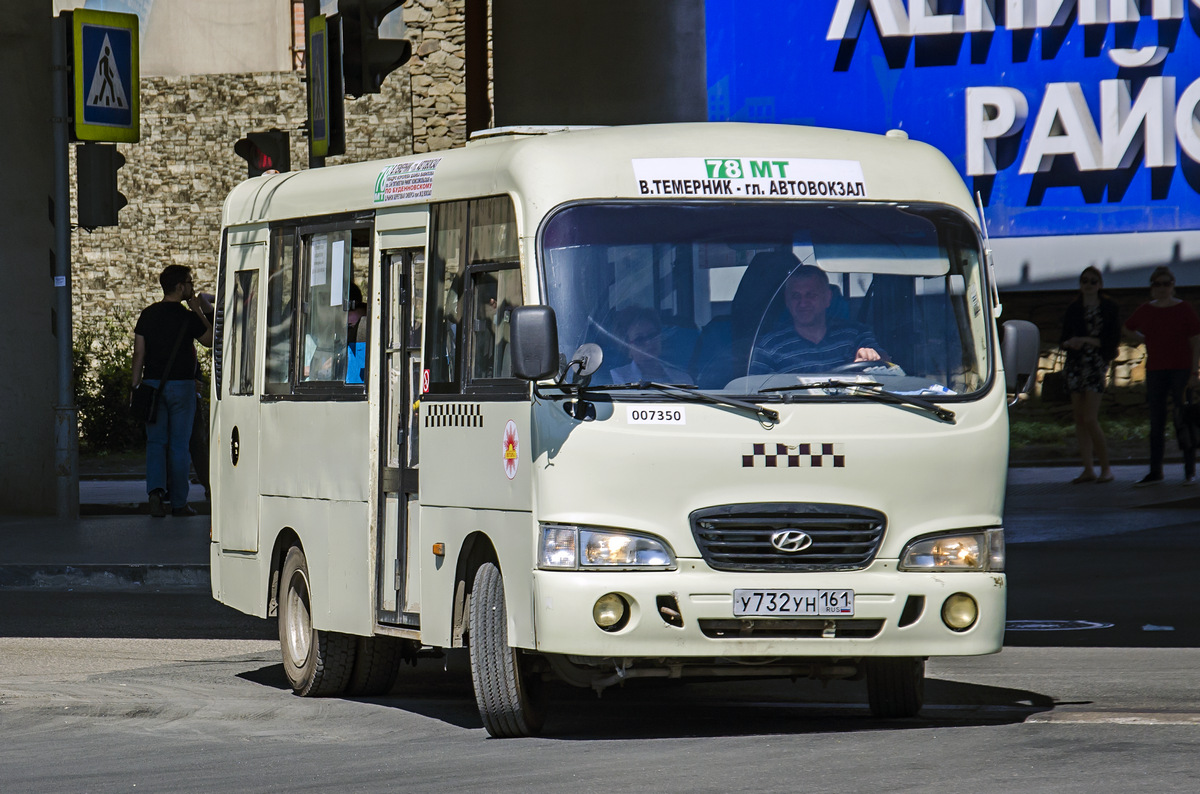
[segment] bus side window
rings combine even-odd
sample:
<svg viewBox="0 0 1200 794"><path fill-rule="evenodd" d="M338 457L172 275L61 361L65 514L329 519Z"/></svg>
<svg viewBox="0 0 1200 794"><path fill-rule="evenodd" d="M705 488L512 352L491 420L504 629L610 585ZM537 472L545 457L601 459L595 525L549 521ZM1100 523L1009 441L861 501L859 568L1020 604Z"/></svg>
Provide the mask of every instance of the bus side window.
<svg viewBox="0 0 1200 794"><path fill-rule="evenodd" d="M254 395L255 351L257 346L258 290L259 270L248 270L235 273L234 291L229 329L229 348L227 361L231 371L228 381L230 395Z"/></svg>
<svg viewBox="0 0 1200 794"><path fill-rule="evenodd" d="M425 368L429 371L429 392L447 394L461 392L464 373L469 378L497 378L495 326L487 314L489 299L494 308L515 282L516 296L520 299L519 273L514 269L510 279L500 283L495 280L504 266L515 267L519 262L517 229L511 197L500 196L434 204L431 213L432 235L427 279L429 298L426 328ZM481 334L491 334L479 345L468 332L477 326ZM474 346L459 362L462 346L468 342ZM472 283L467 281L467 267L473 267ZM478 288L488 293L477 296L472 292Z"/></svg>
<svg viewBox="0 0 1200 794"><path fill-rule="evenodd" d="M269 394L288 394L291 387L291 359L294 312L293 308L295 265L295 229L278 228L272 232L270 259L267 286L266 351L266 374L264 390Z"/></svg>
<svg viewBox="0 0 1200 794"><path fill-rule="evenodd" d="M429 391L437 393L448 393L456 390L458 379L457 360L458 338L465 257L467 202L449 202L433 206L431 216L432 236L427 274L428 314L425 366L429 374Z"/></svg>
<svg viewBox="0 0 1200 794"><path fill-rule="evenodd" d="M369 230L360 228L323 231L304 236L303 279L302 300L300 304L300 364L299 381L303 383L343 384L361 389L365 379L366 324L359 337L359 322L365 315L366 306L362 296L366 292L369 256Z"/></svg>
<svg viewBox="0 0 1200 794"><path fill-rule="evenodd" d="M475 380L485 380L511 377L511 359L509 353L509 319L512 309L521 306L523 302L519 270L515 268L473 273L471 302L472 318L470 345L470 379Z"/></svg>

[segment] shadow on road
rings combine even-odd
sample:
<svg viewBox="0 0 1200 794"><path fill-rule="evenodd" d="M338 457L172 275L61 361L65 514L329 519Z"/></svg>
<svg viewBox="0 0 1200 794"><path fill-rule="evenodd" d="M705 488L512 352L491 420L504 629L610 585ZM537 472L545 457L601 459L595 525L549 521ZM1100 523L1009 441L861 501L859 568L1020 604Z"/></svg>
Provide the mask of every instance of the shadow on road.
<svg viewBox="0 0 1200 794"><path fill-rule="evenodd" d="M549 709L543 737L564 740L590 740L733 737L763 735L927 729L968 726L1016 724L1059 706L1051 696L1036 692L929 678L926 682L926 706L916 719L882 721L871 716L865 701L865 685L860 682L828 682L774 680L702 682L632 680L597 697L593 692L555 683L549 685ZM464 729L482 729L469 672L456 657L448 663L423 661L415 668L403 667L391 693L387 697L354 699L419 715ZM290 690L280 663L238 673L239 678L286 693Z"/></svg>
<svg viewBox="0 0 1200 794"><path fill-rule="evenodd" d="M1004 638L1006 647L1134 647L1157 648L1200 647L1200 610L1196 610L1196 560L1200 552L1200 521L1194 520L1108 535L1009 545L1007 566L1009 630Z"/></svg>
<svg viewBox="0 0 1200 794"><path fill-rule="evenodd" d="M276 621L248 616L214 601L208 592L187 589L132 592L95 590L17 589L0 588L0 637L175 639L278 639Z"/></svg>

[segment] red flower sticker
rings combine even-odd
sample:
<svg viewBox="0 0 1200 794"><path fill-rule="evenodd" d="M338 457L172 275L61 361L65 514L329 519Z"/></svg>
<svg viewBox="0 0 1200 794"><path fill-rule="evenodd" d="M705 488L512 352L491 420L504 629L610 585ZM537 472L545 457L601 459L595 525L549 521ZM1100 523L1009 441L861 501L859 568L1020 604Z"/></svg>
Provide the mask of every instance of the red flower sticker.
<svg viewBox="0 0 1200 794"><path fill-rule="evenodd" d="M505 427L503 441L503 465L506 476L511 480L515 478L517 472L519 459L519 438L517 428L514 421L509 420Z"/></svg>

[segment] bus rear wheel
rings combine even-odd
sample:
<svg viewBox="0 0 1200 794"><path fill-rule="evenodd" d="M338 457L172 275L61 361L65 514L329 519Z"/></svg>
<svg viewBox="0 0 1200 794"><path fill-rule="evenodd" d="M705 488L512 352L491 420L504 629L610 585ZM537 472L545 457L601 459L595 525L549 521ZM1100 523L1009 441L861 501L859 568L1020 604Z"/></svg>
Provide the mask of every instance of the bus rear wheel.
<svg viewBox="0 0 1200 794"><path fill-rule="evenodd" d="M329 696L341 694L349 683L354 661L355 644L353 637L333 632L316 630L312 624L309 576L305 555L299 546L292 546L286 554L280 580L278 624L284 670L295 693L302 696Z"/></svg>
<svg viewBox="0 0 1200 794"><path fill-rule="evenodd" d="M530 736L539 732L544 721L544 698L541 681L529 674L521 652L508 644L507 618L502 577L496 565L489 562L483 564L476 573L471 595L469 644L472 675L479 712L484 726L490 735L500 738Z"/></svg>
<svg viewBox="0 0 1200 794"><path fill-rule="evenodd" d="M875 717L887 719L910 718L916 716L923 704L925 663L923 658L875 658L865 660L869 707Z"/></svg>
<svg viewBox="0 0 1200 794"><path fill-rule="evenodd" d="M356 651L351 675L346 691L347 695L369 697L386 695L394 686L401 664L405 657L407 641L389 636L375 636L373 637L356 637Z"/></svg>

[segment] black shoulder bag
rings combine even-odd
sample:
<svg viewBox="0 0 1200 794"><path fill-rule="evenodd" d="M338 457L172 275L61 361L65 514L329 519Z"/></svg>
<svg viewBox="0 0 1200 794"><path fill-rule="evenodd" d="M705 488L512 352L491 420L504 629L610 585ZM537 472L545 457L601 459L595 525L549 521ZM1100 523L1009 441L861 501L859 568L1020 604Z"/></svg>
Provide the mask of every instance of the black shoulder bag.
<svg viewBox="0 0 1200 794"><path fill-rule="evenodd" d="M1200 391L1194 390L1185 390L1184 403L1176 407L1174 422L1178 442L1181 450L1195 450L1200 449Z"/></svg>

